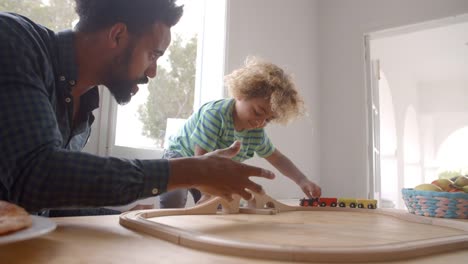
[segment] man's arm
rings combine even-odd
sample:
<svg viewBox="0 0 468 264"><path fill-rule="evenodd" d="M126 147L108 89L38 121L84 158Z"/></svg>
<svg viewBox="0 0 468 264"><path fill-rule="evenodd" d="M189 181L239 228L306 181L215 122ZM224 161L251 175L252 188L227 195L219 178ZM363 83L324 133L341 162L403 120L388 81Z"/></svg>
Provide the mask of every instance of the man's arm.
<svg viewBox="0 0 468 264"><path fill-rule="evenodd" d="M205 154L208 153L208 152L197 144L195 144L194 148L194 152L195 156L200 156ZM207 193L201 193L201 196L197 202L197 204L199 204L203 203L211 198L211 195Z"/></svg>

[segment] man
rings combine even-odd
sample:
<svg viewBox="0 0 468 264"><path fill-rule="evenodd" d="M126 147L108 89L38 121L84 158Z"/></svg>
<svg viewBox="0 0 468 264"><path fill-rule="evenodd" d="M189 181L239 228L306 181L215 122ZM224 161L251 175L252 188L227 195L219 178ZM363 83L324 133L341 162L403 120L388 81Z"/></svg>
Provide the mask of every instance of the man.
<svg viewBox="0 0 468 264"><path fill-rule="evenodd" d="M157 61L164 53L170 42L170 28L178 22L183 12L182 6L176 6L173 0L76 0L76 10L80 18L75 30L55 33L17 14L0 13L0 199L9 201L24 207L30 212L53 208L85 208L127 204L138 199L158 195L172 189L194 187L204 192L231 200L231 194L240 194L245 200L251 197L245 188L261 193L261 186L251 181L248 176L258 176L271 179L275 176L269 171L239 163L231 160L239 150L239 144L233 144L230 148L213 152L203 156L168 160L127 160L110 157L102 157L80 152L88 139L94 118L91 112L99 103L97 85L105 85L121 105L129 101L138 90L137 84L146 82L156 76Z"/></svg>

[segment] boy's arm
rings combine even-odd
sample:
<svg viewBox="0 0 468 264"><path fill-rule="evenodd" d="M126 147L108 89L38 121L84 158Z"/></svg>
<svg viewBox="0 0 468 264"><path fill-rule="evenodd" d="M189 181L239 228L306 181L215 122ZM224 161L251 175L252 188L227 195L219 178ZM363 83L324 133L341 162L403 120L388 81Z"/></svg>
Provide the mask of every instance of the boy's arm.
<svg viewBox="0 0 468 264"><path fill-rule="evenodd" d="M195 144L194 152L195 156L200 156L205 154L209 152L207 151L199 146L200 145Z"/></svg>
<svg viewBox="0 0 468 264"><path fill-rule="evenodd" d="M309 180L294 164L289 158L284 155L276 148L273 153L269 156L264 158L283 174L292 180L299 185L305 194L310 198L317 197L321 197L321 188L316 184Z"/></svg>

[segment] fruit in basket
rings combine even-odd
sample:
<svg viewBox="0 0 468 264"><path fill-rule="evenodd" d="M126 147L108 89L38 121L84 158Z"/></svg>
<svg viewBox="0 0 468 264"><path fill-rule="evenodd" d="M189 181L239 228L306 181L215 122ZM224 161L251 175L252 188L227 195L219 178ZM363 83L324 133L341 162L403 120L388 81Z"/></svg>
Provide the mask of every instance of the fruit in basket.
<svg viewBox="0 0 468 264"><path fill-rule="evenodd" d="M451 190L454 183L449 179L441 178L443 179L438 179L433 181L431 184L436 185L442 189L442 190L447 192Z"/></svg>
<svg viewBox="0 0 468 264"><path fill-rule="evenodd" d="M468 185L468 177L466 176L460 176L454 181L454 185L456 185L458 187L463 187Z"/></svg>
<svg viewBox="0 0 468 264"><path fill-rule="evenodd" d="M453 182L459 177L461 176L459 175L457 176L452 177L449 179Z"/></svg>
<svg viewBox="0 0 468 264"><path fill-rule="evenodd" d="M455 188L452 188L449 192L453 193L456 192L465 192L461 189Z"/></svg>
<svg viewBox="0 0 468 264"><path fill-rule="evenodd" d="M414 190L427 191L435 191L440 192L444 191L438 186L433 184L422 183L424 184L420 184L414 187Z"/></svg>
<svg viewBox="0 0 468 264"><path fill-rule="evenodd" d="M462 190L466 193L468 193L468 185L463 187L462 186Z"/></svg>

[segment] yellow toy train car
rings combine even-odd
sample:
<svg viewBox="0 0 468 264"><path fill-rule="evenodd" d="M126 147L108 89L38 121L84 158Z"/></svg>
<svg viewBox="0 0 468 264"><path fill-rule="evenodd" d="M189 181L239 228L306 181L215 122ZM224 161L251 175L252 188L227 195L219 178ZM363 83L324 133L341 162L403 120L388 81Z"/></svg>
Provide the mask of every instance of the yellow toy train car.
<svg viewBox="0 0 468 264"><path fill-rule="evenodd" d="M357 199L357 202L358 208L362 208L375 209L377 208L377 200L373 199Z"/></svg>

